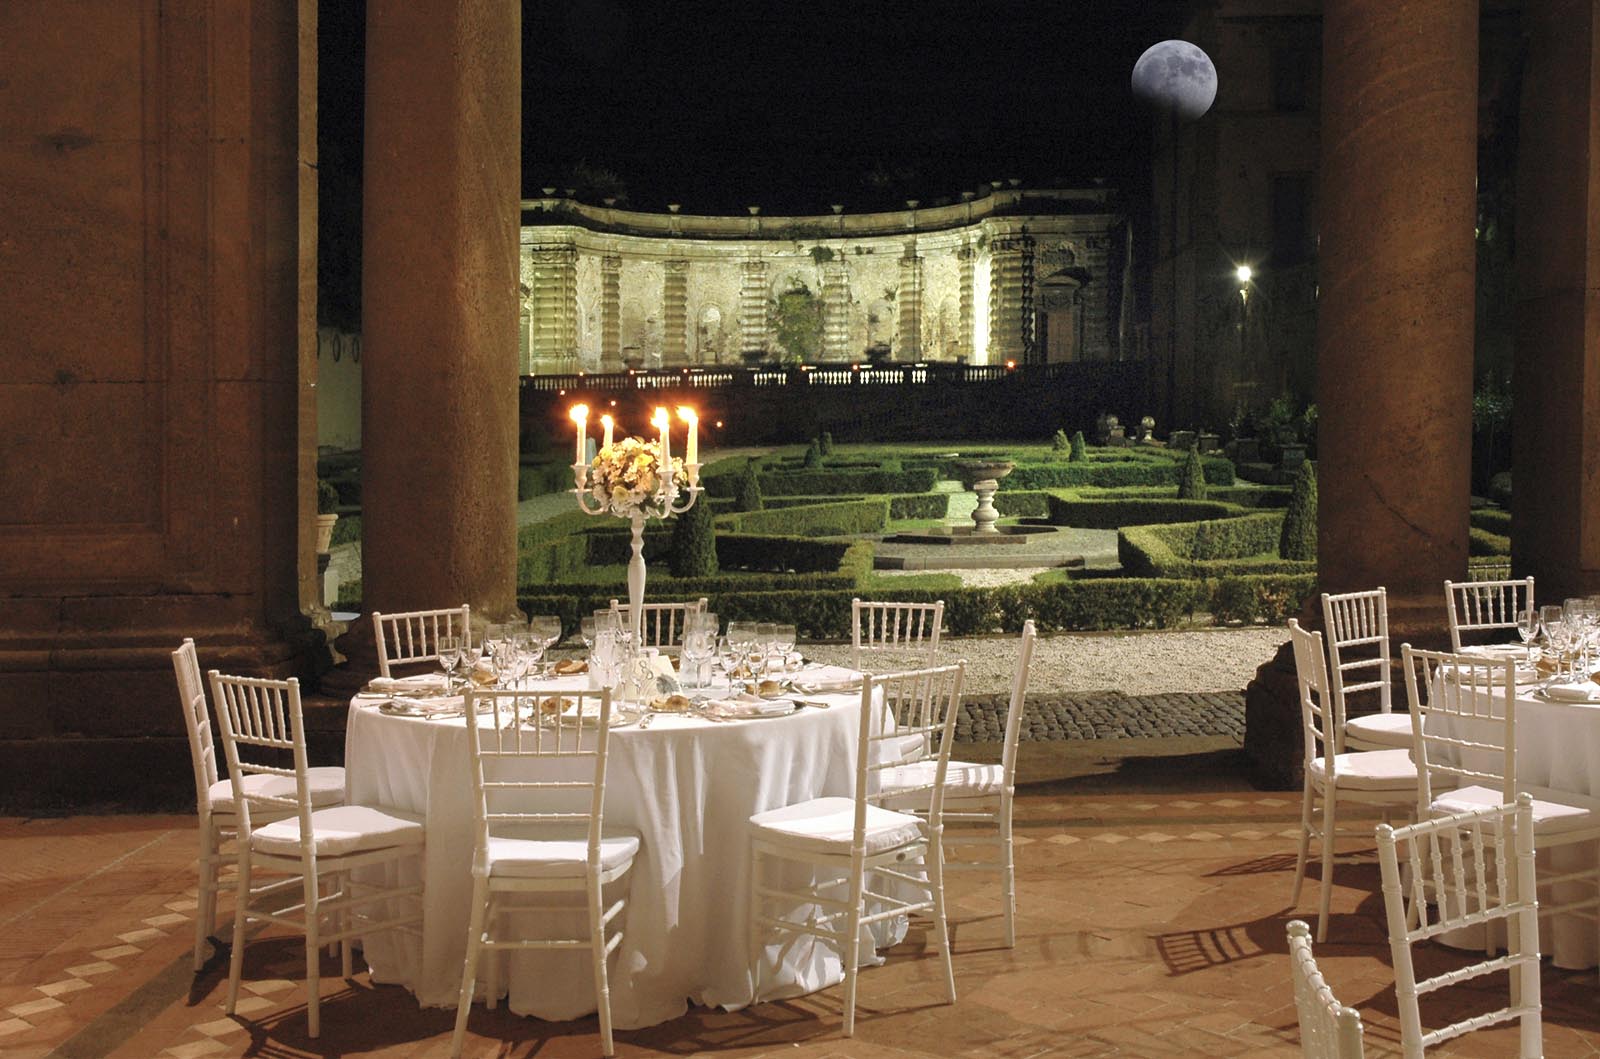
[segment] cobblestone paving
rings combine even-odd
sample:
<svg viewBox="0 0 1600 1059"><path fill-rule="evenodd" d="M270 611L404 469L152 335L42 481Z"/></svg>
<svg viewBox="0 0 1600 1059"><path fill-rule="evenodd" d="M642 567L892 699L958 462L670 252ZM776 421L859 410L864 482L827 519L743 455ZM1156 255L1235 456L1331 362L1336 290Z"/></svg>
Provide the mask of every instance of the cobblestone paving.
<svg viewBox="0 0 1600 1059"><path fill-rule="evenodd" d="M1244 694L1240 692L1173 693L1132 696L1117 690L1084 693L1028 695L1026 701L1020 741L1049 741L1198 736L1228 736L1242 742L1244 731ZM1003 695L965 696L955 733L958 742L1002 741L1008 697Z"/></svg>

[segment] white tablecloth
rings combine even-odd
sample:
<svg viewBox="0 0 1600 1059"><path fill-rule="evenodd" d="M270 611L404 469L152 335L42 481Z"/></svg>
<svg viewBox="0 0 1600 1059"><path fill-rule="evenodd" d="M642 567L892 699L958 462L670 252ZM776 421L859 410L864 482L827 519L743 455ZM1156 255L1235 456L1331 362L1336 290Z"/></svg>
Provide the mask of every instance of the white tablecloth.
<svg viewBox="0 0 1600 1059"><path fill-rule="evenodd" d="M1600 704L1550 701L1534 697L1532 687L1519 687L1515 706L1518 787L1540 787L1600 799ZM1561 968L1593 968L1600 960L1594 924L1578 914L1540 918L1540 949ZM1536 839L1537 872L1541 876L1578 870L1595 863L1596 851L1592 842L1539 850ZM1468 948L1482 947L1482 929L1452 933L1447 943ZM1559 902L1581 898L1589 887L1566 884L1554 895ZM1458 725L1444 730L1446 735L1474 737L1489 734L1498 742L1502 727L1492 733L1461 731ZM1499 771L1500 762L1468 762L1470 766ZM1494 715L1504 716L1497 707Z"/></svg>
<svg viewBox="0 0 1600 1059"><path fill-rule="evenodd" d="M681 1016L689 1003L736 1008L760 999L814 992L842 979L838 958L821 945L797 944L767 952L758 995L751 982L746 928L749 864L749 816L813 797L851 794L860 693L806 696L830 704L827 709L807 707L788 717L721 723L674 715L656 715L649 728L621 727L612 734L605 801L605 826L631 829L642 835L642 849L624 883L630 892L621 945L611 964L611 1007L617 1028L642 1028ZM468 734L462 718L429 719L387 715L359 698L349 712L346 751L347 798L353 803L390 806L423 815L428 833L424 860L425 916L421 941L396 932L366 939L365 953L375 981L404 984L424 1006L456 1006L471 901L473 840ZM502 953L511 1011L553 1020L575 1018L596 1010L588 953Z"/></svg>

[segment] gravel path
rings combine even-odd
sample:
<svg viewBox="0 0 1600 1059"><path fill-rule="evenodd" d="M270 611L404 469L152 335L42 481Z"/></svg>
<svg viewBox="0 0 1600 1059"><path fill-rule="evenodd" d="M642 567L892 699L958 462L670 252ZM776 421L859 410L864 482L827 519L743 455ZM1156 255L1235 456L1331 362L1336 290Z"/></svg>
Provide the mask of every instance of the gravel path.
<svg viewBox="0 0 1600 1059"><path fill-rule="evenodd" d="M1260 665L1270 659L1288 638L1284 627L1120 633L1059 634L1040 637L1036 643L1029 683L1030 693L1044 696L1113 690L1132 696L1242 691ZM998 694L1008 692L1018 640L1012 637L948 638L941 641L941 653L952 659L964 659L968 664L966 686L971 695ZM845 664L850 662L850 645L817 644L804 647L807 657Z"/></svg>

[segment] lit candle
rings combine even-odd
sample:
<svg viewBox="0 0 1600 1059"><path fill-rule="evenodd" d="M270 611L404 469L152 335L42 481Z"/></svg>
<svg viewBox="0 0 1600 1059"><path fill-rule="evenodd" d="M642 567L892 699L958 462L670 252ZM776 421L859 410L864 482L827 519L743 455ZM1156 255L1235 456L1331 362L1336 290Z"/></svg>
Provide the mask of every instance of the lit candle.
<svg viewBox="0 0 1600 1059"><path fill-rule="evenodd" d="M693 409L686 406L680 406L677 410L678 417L688 423L688 436L685 461L688 465L698 463L697 414Z"/></svg>
<svg viewBox="0 0 1600 1059"><path fill-rule="evenodd" d="M587 405L580 404L571 408L569 415L576 427L575 446L575 464L581 464L586 463L586 441L587 437L586 424L589 409Z"/></svg>
<svg viewBox="0 0 1600 1059"><path fill-rule="evenodd" d="M601 422L604 428L603 443L602 448L608 448L612 445L613 437L614 420L611 415L607 414L601 417Z"/></svg>
<svg viewBox="0 0 1600 1059"><path fill-rule="evenodd" d="M663 468L662 472L670 481L671 474L669 429L670 419L665 408L659 407L655 409L652 423L658 427L660 432L660 459Z"/></svg>

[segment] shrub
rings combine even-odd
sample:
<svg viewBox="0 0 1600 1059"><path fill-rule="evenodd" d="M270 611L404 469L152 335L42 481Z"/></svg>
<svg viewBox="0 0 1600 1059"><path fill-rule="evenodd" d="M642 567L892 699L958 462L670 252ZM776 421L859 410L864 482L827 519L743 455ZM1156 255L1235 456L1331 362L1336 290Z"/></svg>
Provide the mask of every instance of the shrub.
<svg viewBox="0 0 1600 1059"><path fill-rule="evenodd" d="M821 469L823 465L821 448L819 443L814 440L808 446L805 452L803 465L807 470Z"/></svg>
<svg viewBox="0 0 1600 1059"><path fill-rule="evenodd" d="M762 511L763 499L759 476L754 459L746 462L746 466L737 481L735 494L735 507L737 511L744 512Z"/></svg>
<svg viewBox="0 0 1600 1059"><path fill-rule="evenodd" d="M1184 578L1214 578L1243 574L1314 574L1314 563L1284 560L1275 555L1283 517L1274 511L1210 521L1127 527L1119 532L1118 553L1125 572L1134 577Z"/></svg>
<svg viewBox="0 0 1600 1059"><path fill-rule="evenodd" d="M925 468L895 472L879 470L833 470L825 469L759 474L759 490L766 496L812 496L850 494L888 494L923 493L931 491L938 477L935 469ZM735 495L736 481L719 477L704 483L713 496Z"/></svg>
<svg viewBox="0 0 1600 1059"><path fill-rule="evenodd" d="M1052 451L1059 453L1064 452L1070 452L1071 448L1071 442L1063 429L1058 429L1053 436L1051 445Z"/></svg>
<svg viewBox="0 0 1600 1059"><path fill-rule="evenodd" d="M316 486L317 514L331 514L336 512L339 504L339 497L338 492L334 485L326 479L318 478Z"/></svg>
<svg viewBox="0 0 1600 1059"><path fill-rule="evenodd" d="M1182 523L1208 519L1223 519L1248 513L1246 508L1210 500L1185 500L1170 496L1115 498L1082 497L1071 491L1058 491L1045 494L1050 524L1095 529L1119 529L1126 526L1138 526L1162 523Z"/></svg>
<svg viewBox="0 0 1600 1059"><path fill-rule="evenodd" d="M557 463L520 464L518 470L518 501L571 489L573 485L573 476L570 466Z"/></svg>
<svg viewBox="0 0 1600 1059"><path fill-rule="evenodd" d="M1511 533L1512 521L1510 512L1496 508L1485 508L1473 509L1470 515L1471 526L1491 533L1509 537Z"/></svg>
<svg viewBox="0 0 1600 1059"><path fill-rule="evenodd" d="M669 568L674 578L705 577L716 574L719 568L713 515L709 505L697 502L686 511L676 516L669 553Z"/></svg>
<svg viewBox="0 0 1600 1059"><path fill-rule="evenodd" d="M1177 484L1181 464L1162 453L1155 453L1147 457L1105 459L1095 456L1079 462L1028 464L1019 464L1008 478L1008 484L1020 489L1064 488L1090 486L1106 487L1173 486ZM1234 469L1231 461L1218 457L1200 457L1207 484L1230 486L1234 483Z"/></svg>
<svg viewBox="0 0 1600 1059"><path fill-rule="evenodd" d="M921 493L889 496L889 518L894 519L920 520L945 518L948 514L950 493Z"/></svg>
<svg viewBox="0 0 1600 1059"><path fill-rule="evenodd" d="M1494 533L1474 526L1469 529L1469 556L1476 557L1507 556L1511 555L1511 537Z"/></svg>
<svg viewBox="0 0 1600 1059"><path fill-rule="evenodd" d="M993 501L995 508L1002 516L1043 517L1049 513L1048 503L1049 495L1045 491L1029 490L1007 491L1003 489L995 494Z"/></svg>
<svg viewBox="0 0 1600 1059"><path fill-rule="evenodd" d="M829 456L833 454L834 450L834 443L832 435L830 431L824 430L821 434L819 440L819 448L822 456Z"/></svg>
<svg viewBox="0 0 1600 1059"><path fill-rule="evenodd" d="M1206 481L1198 450L1190 447L1180 470L1178 484L1178 498L1188 500L1206 500Z"/></svg>
<svg viewBox="0 0 1600 1059"><path fill-rule="evenodd" d="M888 520L888 502L881 498L807 506L778 510L716 516L717 527L733 532L791 534L810 536L831 536L876 533L882 532Z"/></svg>
<svg viewBox="0 0 1600 1059"><path fill-rule="evenodd" d="M1087 452L1085 440L1082 431L1080 430L1074 433L1071 440L1069 462L1084 462L1087 458Z"/></svg>
<svg viewBox="0 0 1600 1059"><path fill-rule="evenodd" d="M1256 622L1279 624L1300 612L1306 600L1316 592L1316 578L1314 574L1271 574L1223 577L1217 582L1210 608L1214 619L1219 622L1238 621L1248 623Z"/></svg>
<svg viewBox="0 0 1600 1059"><path fill-rule="evenodd" d="M1309 461L1302 463L1294 481L1289 503L1283 520L1278 548L1279 557L1287 560L1302 561L1315 561L1317 554L1317 485L1314 467Z"/></svg>
<svg viewBox="0 0 1600 1059"><path fill-rule="evenodd" d="M346 514L341 517L334 527L330 542L330 547L361 540L362 530L362 516L358 514Z"/></svg>

